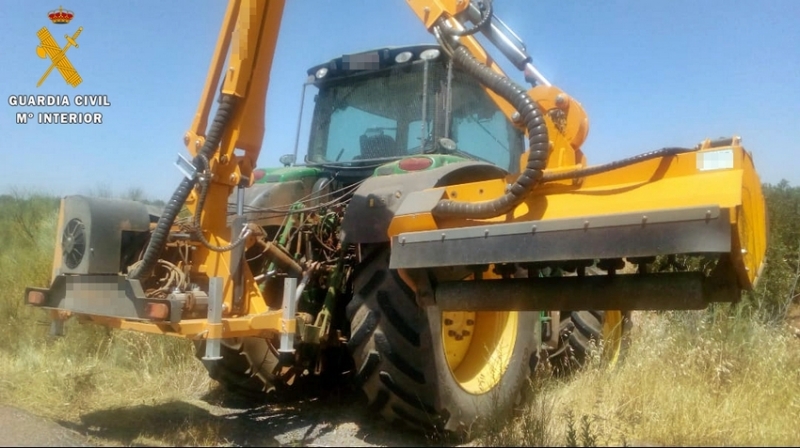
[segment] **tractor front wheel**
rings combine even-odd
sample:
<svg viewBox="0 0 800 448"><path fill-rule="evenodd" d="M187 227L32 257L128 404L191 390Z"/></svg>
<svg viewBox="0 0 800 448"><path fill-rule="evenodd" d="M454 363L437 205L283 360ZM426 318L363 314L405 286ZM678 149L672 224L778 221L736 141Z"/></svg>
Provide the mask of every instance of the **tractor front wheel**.
<svg viewBox="0 0 800 448"><path fill-rule="evenodd" d="M366 395L372 411L381 414L391 421L400 420L422 429L441 429L457 431L471 427L480 417L497 416L519 404L529 377L531 357L536 355L539 323L538 312L443 312L436 307L419 307L414 290L396 272L389 269L389 245L384 245L362 246L363 261L354 274L354 298L346 309L351 325L351 337L349 344L356 365L356 380Z"/></svg>

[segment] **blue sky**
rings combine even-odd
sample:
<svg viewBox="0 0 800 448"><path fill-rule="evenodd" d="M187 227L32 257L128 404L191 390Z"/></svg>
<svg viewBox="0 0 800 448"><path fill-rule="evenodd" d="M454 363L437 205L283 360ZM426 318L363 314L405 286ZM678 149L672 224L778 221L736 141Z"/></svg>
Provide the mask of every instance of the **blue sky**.
<svg viewBox="0 0 800 448"><path fill-rule="evenodd" d="M589 115L591 127L584 150L593 165L667 146L692 146L707 137L741 135L746 148L752 152L763 182L776 183L784 178L799 185L800 97L800 7L799 1L712 0L696 1L494 0L496 13L524 39L538 69L554 83L581 102ZM225 7L225 1L129 1L74 0L60 4L76 13L72 23L62 26L52 25L45 15L60 2L3 0L0 6L0 24L4 37L0 52L0 191L35 190L61 195L89 192L101 185L120 193L137 186L151 197L167 199L181 178L173 164L178 153L185 154L182 139L197 105ZM292 151L305 69L339 55L383 46L435 42L403 0L287 0L267 100L266 136L258 165L276 165L279 156ZM103 112L103 125L15 125L16 112L51 112L59 109L11 107L7 97L22 94L103 94L109 97L111 108L61 108L65 111ZM76 47L66 53L84 80L76 89L68 86L55 70L38 90L35 85L50 63L36 57L37 31L46 25L60 45L80 26L84 28ZM523 80L506 65L513 78Z"/></svg>

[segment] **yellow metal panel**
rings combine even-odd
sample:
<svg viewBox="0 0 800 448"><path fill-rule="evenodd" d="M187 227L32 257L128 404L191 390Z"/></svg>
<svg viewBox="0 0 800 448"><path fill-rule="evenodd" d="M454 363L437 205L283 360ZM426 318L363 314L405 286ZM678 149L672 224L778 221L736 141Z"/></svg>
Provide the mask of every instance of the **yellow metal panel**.
<svg viewBox="0 0 800 448"><path fill-rule="evenodd" d="M284 333L289 333L289 334L297 332L297 319L281 319L281 332Z"/></svg>
<svg viewBox="0 0 800 448"><path fill-rule="evenodd" d="M588 135L589 127L588 116L580 103L555 86L548 86L540 85L532 88L528 92L529 96L545 111L560 111L564 118L564 123L557 131L563 135L572 147L576 149L580 148Z"/></svg>
<svg viewBox="0 0 800 448"><path fill-rule="evenodd" d="M270 71L284 5L284 0L257 1L253 0L238 0L229 5L214 58L207 79L205 92L192 128L187 136L190 151L195 154L198 145L191 142L203 131L221 73L221 68L228 50L230 54L221 91L240 98L214 157L209 161L213 179L208 188L204 210L200 219L201 228L211 244L225 247L239 236L230 234L226 213L219 213L227 209L227 202L232 190L244 176L249 178L259 156L264 133L265 102ZM231 252L216 252L198 245L193 255L193 268L212 277L217 276L225 279L223 291L226 316L233 310L233 289ZM249 269L245 263L245 305L248 313L259 313L268 310ZM197 192L193 191L185 204L192 214L197 206ZM233 155L236 148L244 150L244 156Z"/></svg>
<svg viewBox="0 0 800 448"><path fill-rule="evenodd" d="M629 212L659 208L672 208L698 206L716 203L723 207L735 207L741 202L742 170L728 170L701 174L691 177L666 178L656 182L629 182L617 184L594 185L590 188L586 187L588 180L581 186L545 186L534 190L526 200L517 207L513 213L488 220L443 220L439 222L438 228L455 227L486 222L501 222L527 220L543 220ZM447 187L448 197L475 202L492 199L503 194L507 182L494 180ZM430 225L431 221L418 214L416 220L415 230L423 230L421 225ZM390 226L390 234L395 235L394 228ZM424 228L428 231L437 227Z"/></svg>
<svg viewBox="0 0 800 448"><path fill-rule="evenodd" d="M425 24L426 29L430 30L439 18L451 16L459 13L465 10L470 4L470 0L406 0L408 4L421 21Z"/></svg>
<svg viewBox="0 0 800 448"><path fill-rule="evenodd" d="M198 147L195 143L197 137L205 134L208 118L213 100L216 96L223 65L226 58L238 12L240 0L230 0L227 6L223 22L212 58L200 101L191 126L187 138L187 148L192 155L196 155Z"/></svg>
<svg viewBox="0 0 800 448"><path fill-rule="evenodd" d="M249 304L246 311L250 314L260 314L265 313L269 310L264 299L261 294L259 287L254 278L247 264L245 262L244 299L245 303Z"/></svg>
<svg viewBox="0 0 800 448"><path fill-rule="evenodd" d="M434 229L437 228L436 222L430 213L420 213L422 214L404 215L397 215L391 222L387 233L391 236L406 232L413 231Z"/></svg>
<svg viewBox="0 0 800 448"><path fill-rule="evenodd" d="M487 220L448 219L436 220L429 212L395 216L389 228L389 237L405 232L483 225L489 223L548 220L566 218L574 218L652 210L696 207L714 204L731 210L731 223L733 227L732 258L739 274L741 286L746 289L752 286L758 274L766 248L766 214L761 185L749 154L739 146L705 149L705 150L649 160L586 177L578 185L556 184L544 184L536 187L512 213ZM504 194L507 185L515 179L514 174L505 179L470 183L450 186L445 189L447 198L473 202L491 200ZM703 158L721 151L732 153L731 168L714 169L703 166Z"/></svg>
<svg viewBox="0 0 800 448"><path fill-rule="evenodd" d="M738 210L738 220L736 228L739 241L741 245L739 252L742 258L742 262L747 269L746 274L749 284L755 287L762 268L763 258L766 251L768 234L766 208L760 180L754 168L752 157L748 152L742 150L740 162L743 166L742 204Z"/></svg>
<svg viewBox="0 0 800 448"><path fill-rule="evenodd" d="M696 168L696 154L691 153L669 158L652 160L608 172L586 177L580 186L558 185L545 185L535 188L520 207L528 207L528 212L515 214L518 220L529 220L565 218L599 214L620 213L661 208L689 207L710 204L718 204L722 207L734 208L741 203L743 170L738 169L698 172ZM469 197L469 191L459 191L471 184L449 187L448 192L457 190L459 198Z"/></svg>
<svg viewBox="0 0 800 448"><path fill-rule="evenodd" d="M218 156L220 163L218 180L233 185L239 182L240 174L248 177L256 163L263 143L266 97L274 51L276 46L284 4L283 0L256 1L251 0L243 0L239 13L239 18L232 46L231 62L222 89L222 93L235 95L242 99L236 110L226 133L222 139ZM235 157L233 153L236 148L244 150L243 157Z"/></svg>
<svg viewBox="0 0 800 448"><path fill-rule="evenodd" d="M216 324L208 323L206 327L207 329L206 337L210 339L218 339L223 337L223 324Z"/></svg>
<svg viewBox="0 0 800 448"><path fill-rule="evenodd" d="M98 316L78 315L79 319L103 325L108 327L149 333L184 337L192 339L215 337L226 338L252 336L267 336L279 333L284 329L288 332L296 331L296 322L283 320L281 310L266 313L235 318L223 318L222 324L210 324L204 319L193 319L185 320L178 324L135 321Z"/></svg>

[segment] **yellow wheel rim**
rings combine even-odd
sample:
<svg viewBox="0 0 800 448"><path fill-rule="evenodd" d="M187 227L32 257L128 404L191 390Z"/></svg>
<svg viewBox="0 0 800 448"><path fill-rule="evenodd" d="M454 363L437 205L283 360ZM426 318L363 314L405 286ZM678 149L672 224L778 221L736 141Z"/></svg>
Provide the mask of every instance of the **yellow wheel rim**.
<svg viewBox="0 0 800 448"><path fill-rule="evenodd" d="M621 311L615 310L608 310L604 312L603 330L603 360L609 368L614 368L619 361L622 350L623 330L623 315Z"/></svg>
<svg viewBox="0 0 800 448"><path fill-rule="evenodd" d="M517 312L463 312L442 312L442 342L447 363L452 376L462 389L471 394L480 394L488 392L498 385L508 366L515 346L519 317Z"/></svg>

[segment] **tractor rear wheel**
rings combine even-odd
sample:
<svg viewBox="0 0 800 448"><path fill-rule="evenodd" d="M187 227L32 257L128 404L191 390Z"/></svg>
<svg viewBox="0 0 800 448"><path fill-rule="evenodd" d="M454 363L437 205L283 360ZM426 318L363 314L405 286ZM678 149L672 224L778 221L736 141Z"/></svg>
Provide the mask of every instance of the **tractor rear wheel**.
<svg viewBox="0 0 800 448"><path fill-rule="evenodd" d="M273 394L278 392L281 385L276 379L274 371L278 363L277 355L271 343L263 338L246 337L240 338L222 339L220 350L221 359L208 361L202 359L205 354L205 340L195 342L196 350L196 357L201 360L211 378L218 382L229 391L250 395L254 393L262 393Z"/></svg>
<svg viewBox="0 0 800 448"><path fill-rule="evenodd" d="M531 357L537 355L539 318L537 312L443 312L436 307L421 308L417 303L415 291L394 271L389 269L389 245L362 245L363 260L354 274L354 296L347 308L347 316L351 323L351 338L348 344L353 354L356 371L355 380L368 398L370 409L391 421L400 420L423 430L438 429L457 431L470 427L481 417L500 415L520 402L529 377Z"/></svg>
<svg viewBox="0 0 800 448"><path fill-rule="evenodd" d="M601 311L597 309L587 311L562 311L558 330L560 339L558 349L549 356L550 362L558 373L569 374L586 365L598 351L604 365L614 368L621 360L627 348L629 332L631 325L630 313L617 310Z"/></svg>

